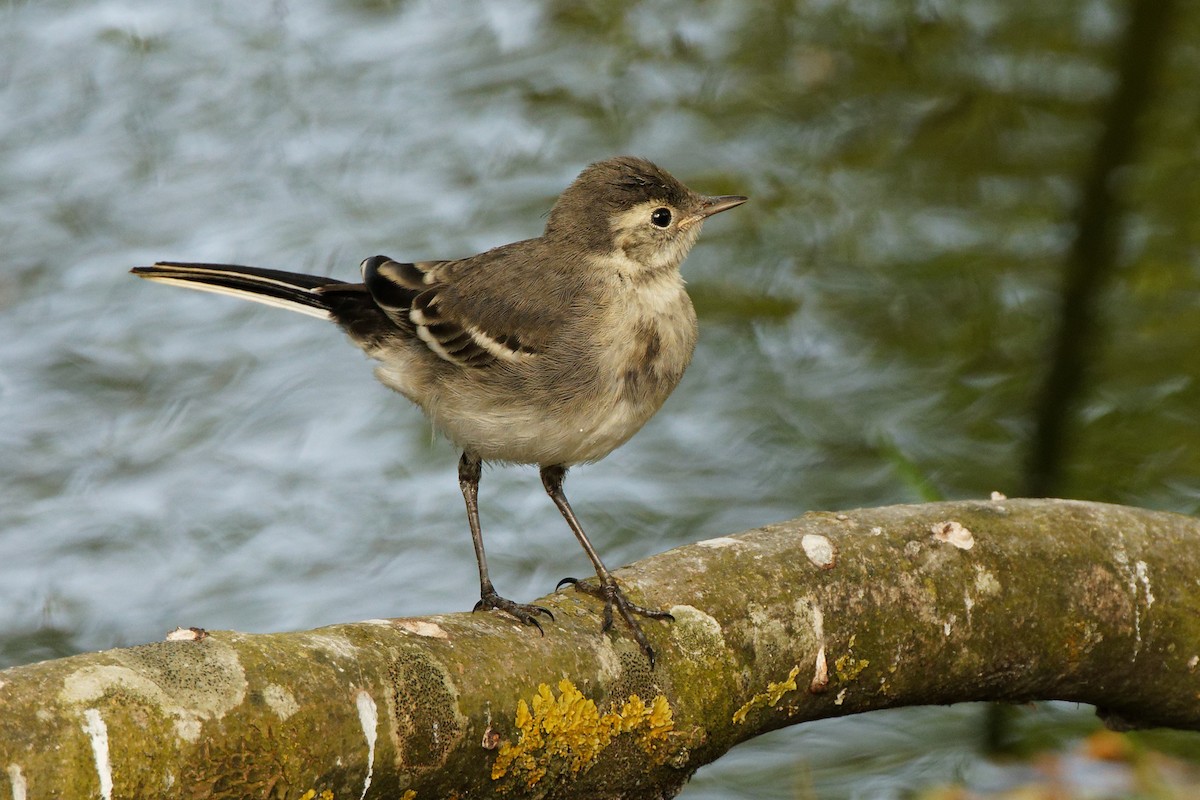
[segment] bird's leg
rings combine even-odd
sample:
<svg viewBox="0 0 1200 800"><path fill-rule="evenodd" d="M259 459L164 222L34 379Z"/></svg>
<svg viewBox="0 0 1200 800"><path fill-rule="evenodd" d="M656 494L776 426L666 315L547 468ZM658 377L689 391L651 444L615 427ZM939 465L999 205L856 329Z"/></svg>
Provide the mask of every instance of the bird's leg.
<svg viewBox="0 0 1200 800"><path fill-rule="evenodd" d="M474 611L496 609L509 614L525 624L532 625L542 631L536 615L543 613L553 621L553 615L548 609L536 605L520 604L502 597L497 594L489 577L482 537L478 508L478 486L481 474L481 459L464 451L459 463L459 482L464 498L480 576L481 599L474 607Z"/></svg>
<svg viewBox="0 0 1200 800"><path fill-rule="evenodd" d="M573 578L566 578L558 585L571 584L578 590L601 599L605 602L602 631L607 631L613 624L613 608L615 607L631 631L633 637L648 658L653 669L655 654L634 615L638 615L656 619L674 620L673 616L665 611L649 609L633 603L626 597L613 577L603 563L581 526L563 491L566 468L562 466L541 467L540 474L545 489L563 516L592 562L599 580L599 585L594 587Z"/></svg>

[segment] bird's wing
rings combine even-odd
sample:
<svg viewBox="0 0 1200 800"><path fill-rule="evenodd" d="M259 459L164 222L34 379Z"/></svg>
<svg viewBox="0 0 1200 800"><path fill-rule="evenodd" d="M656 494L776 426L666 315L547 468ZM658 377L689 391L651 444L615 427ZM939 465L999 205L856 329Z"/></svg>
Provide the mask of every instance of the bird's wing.
<svg viewBox="0 0 1200 800"><path fill-rule="evenodd" d="M412 329L433 353L449 362L473 368L500 361L519 362L540 356L560 333L575 295L560 271L546 270L530 247L508 246L460 261L398 262L381 255L363 261L363 282L378 306L399 326Z"/></svg>

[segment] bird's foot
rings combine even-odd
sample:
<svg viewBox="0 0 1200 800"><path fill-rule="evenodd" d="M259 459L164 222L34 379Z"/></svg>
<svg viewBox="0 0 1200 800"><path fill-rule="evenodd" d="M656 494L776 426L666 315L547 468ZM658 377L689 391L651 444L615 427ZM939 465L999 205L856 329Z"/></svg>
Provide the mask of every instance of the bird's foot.
<svg viewBox="0 0 1200 800"><path fill-rule="evenodd" d="M508 614L524 624L535 626L544 637L544 633L537 618L539 614L543 614L553 622L553 615L548 608L536 605L518 603L500 596L493 590L483 592L480 599L472 610L476 611L495 609Z"/></svg>
<svg viewBox="0 0 1200 800"><path fill-rule="evenodd" d="M632 636L648 659L652 670L655 664L655 653L639 623L633 615L656 619L674 621L673 615L666 611L651 609L635 604L627 598L614 579L610 578L598 584L587 583L574 578L565 578L557 584L556 589L569 584L579 591L604 601L602 632L607 632L613 625L613 609L616 609L630 630Z"/></svg>

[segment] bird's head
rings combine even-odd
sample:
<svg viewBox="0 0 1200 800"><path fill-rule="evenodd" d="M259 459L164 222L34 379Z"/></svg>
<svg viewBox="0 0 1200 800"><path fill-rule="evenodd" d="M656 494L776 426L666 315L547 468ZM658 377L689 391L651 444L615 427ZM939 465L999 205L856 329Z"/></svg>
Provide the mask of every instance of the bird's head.
<svg viewBox="0 0 1200 800"><path fill-rule="evenodd" d="M545 236L591 252L611 254L627 262L633 269L650 273L677 269L698 237L704 220L713 215L744 203L748 198L741 196L704 196L692 191L660 167L642 158L622 156L591 164L563 193L551 211Z"/></svg>

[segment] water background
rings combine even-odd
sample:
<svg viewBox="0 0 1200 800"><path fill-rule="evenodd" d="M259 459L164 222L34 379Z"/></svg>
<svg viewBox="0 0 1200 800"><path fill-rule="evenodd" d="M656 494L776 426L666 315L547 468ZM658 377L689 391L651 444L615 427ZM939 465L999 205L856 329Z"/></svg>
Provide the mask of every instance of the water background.
<svg viewBox="0 0 1200 800"><path fill-rule="evenodd" d="M263 2L0 2L0 666L155 640L177 625L265 632L470 608L479 590L450 449L417 411L373 381L370 364L331 326L310 318L134 280L127 268L160 259L230 261L352 278L362 257L452 258L539 233L553 199L586 163L623 152L650 157L701 192L749 194L751 203L711 221L685 269L703 327L695 362L658 418L608 460L572 471L567 491L610 566L808 511L1019 492L1080 189L1111 89L1126 5L1116 2L734 2L300 1ZM1163 87L1142 124L1144 148L1114 184L1126 204L1116 281L1104 296L1093 364L1060 495L1195 513L1200 502L1200 153L1194 117L1200 105L1200 14L1184 10L1170 30ZM801 726L754 741L700 773L682 797L900 797L906 790L958 779L983 788L1017 780L978 755L980 707L897 711ZM494 579L507 597L534 598L587 565L530 468L485 471L480 500ZM1092 727L1090 709L1049 705L1022 712L1020 726L1068 741Z"/></svg>

